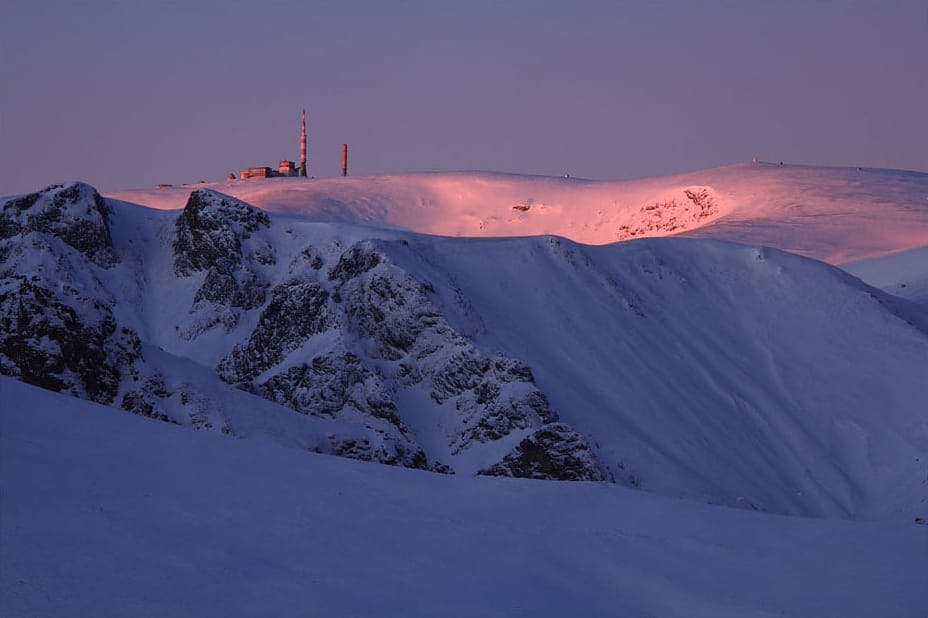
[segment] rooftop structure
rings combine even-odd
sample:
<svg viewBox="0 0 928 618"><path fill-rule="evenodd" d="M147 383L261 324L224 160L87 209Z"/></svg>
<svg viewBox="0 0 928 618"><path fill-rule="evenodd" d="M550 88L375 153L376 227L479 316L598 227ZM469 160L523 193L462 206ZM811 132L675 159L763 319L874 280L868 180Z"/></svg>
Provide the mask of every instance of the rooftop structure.
<svg viewBox="0 0 928 618"><path fill-rule="evenodd" d="M281 160L278 165L276 170L268 166L260 166L244 168L240 170L239 179L259 178L307 176L307 150L306 123L305 110L303 110L301 118L300 137L300 163L298 167L295 162L290 160Z"/></svg>

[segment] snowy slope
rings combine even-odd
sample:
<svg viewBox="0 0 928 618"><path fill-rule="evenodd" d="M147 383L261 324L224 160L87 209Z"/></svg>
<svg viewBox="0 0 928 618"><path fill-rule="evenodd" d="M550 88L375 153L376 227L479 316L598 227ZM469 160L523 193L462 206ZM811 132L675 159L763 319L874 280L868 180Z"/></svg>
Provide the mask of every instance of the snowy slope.
<svg viewBox="0 0 928 618"><path fill-rule="evenodd" d="M787 518L674 500L605 484L453 477L379 466L191 432L0 378L0 589L0 613L6 616L504 616L766 616L917 617L928 607L928 581L923 567L928 544L928 530L922 526Z"/></svg>
<svg viewBox="0 0 928 618"><path fill-rule="evenodd" d="M199 185L233 195L271 212L306 215L314 220L393 226L426 233L453 236L514 236L555 234L588 244L603 244L635 237L690 233L701 236L774 247L834 263L875 256L928 244L928 174L908 171L757 164L716 168L677 176L627 181L595 181L476 172L411 174L323 179L286 178L221 182ZM116 192L110 196L159 208L175 209L184 206L191 186Z"/></svg>
<svg viewBox="0 0 928 618"><path fill-rule="evenodd" d="M906 521L925 516L928 469L928 380L928 329L924 314L825 264L780 252L702 239L643 239L596 248L553 237L509 239L452 239L262 213L239 201L205 189L191 195L183 212L153 210L112 200L107 206L108 240L79 250L53 233L8 227L0 244L1 307L0 368L9 375L167 421L243 437L260 437L303 449L442 472L617 482L657 493L786 514ZM104 390L87 362L88 354L107 370ZM30 226L32 220L15 204L9 211ZM87 257L104 254L117 257L99 265ZM23 302L41 319L26 320ZM91 338L73 342L72 330ZM72 329L55 326L66 317Z"/></svg>
<svg viewBox="0 0 928 618"><path fill-rule="evenodd" d="M841 268L880 289L928 308L928 246L925 246L884 256L850 262L841 265Z"/></svg>
<svg viewBox="0 0 928 618"><path fill-rule="evenodd" d="M470 331L477 343L525 360L536 372L537 382L566 421L594 439L617 477L660 493L767 510L823 516L892 517L908 519L928 509L928 417L924 406L928 393L928 322L923 315L825 264L777 251L703 240L647 239L601 247L590 247L550 238L474 240L421 239L383 244L383 251L407 270L445 291L440 306L458 327ZM467 298L466 312L454 299Z"/></svg>
<svg viewBox="0 0 928 618"><path fill-rule="evenodd" d="M924 512L928 469L928 419L920 403L928 398L928 338L924 324L834 268L775 251L696 240L643 240L604 247L587 247L556 238L453 240L284 219L269 226L269 242L278 249L281 266L309 245L331 265L342 251L367 238L383 238L371 246L379 256L433 291L426 298L456 331L488 353L499 352L528 364L553 410L596 445L599 457L617 481L660 493L777 512L832 517L893 518L908 521ZM512 446L511 437L466 457L441 439L452 421L438 413L426 390L392 385L401 418L429 457L464 473L490 465ZM166 350L213 367L243 335L214 330L189 341L176 337L171 322L148 317L136 325ZM166 271L163 243L134 239L131 245L144 248L149 281ZM161 298L185 298L173 277L149 288L147 294ZM312 337L299 354L310 356L330 345L327 333ZM390 383L391 365L353 348ZM137 209L125 209L126 222L136 217L172 217ZM189 299L170 320L180 321ZM158 304L145 301L140 307L149 312ZM115 231L128 226L115 215ZM296 356L274 371L293 366ZM271 279L284 280L291 275L277 273ZM255 320L246 317L244 332Z"/></svg>

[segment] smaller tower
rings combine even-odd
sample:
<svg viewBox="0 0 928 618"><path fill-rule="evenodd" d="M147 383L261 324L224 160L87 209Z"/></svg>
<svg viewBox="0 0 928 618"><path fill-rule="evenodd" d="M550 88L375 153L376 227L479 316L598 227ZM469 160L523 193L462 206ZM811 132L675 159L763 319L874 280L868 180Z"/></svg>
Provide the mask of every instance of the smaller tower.
<svg viewBox="0 0 928 618"><path fill-rule="evenodd" d="M347 176L348 170L348 145L343 143L342 148L342 165L341 174L343 177Z"/></svg>
<svg viewBox="0 0 928 618"><path fill-rule="evenodd" d="M299 174L305 178L307 175L307 165L306 146L307 142L306 133L306 121L305 108L303 111L302 109L300 143L300 170Z"/></svg>

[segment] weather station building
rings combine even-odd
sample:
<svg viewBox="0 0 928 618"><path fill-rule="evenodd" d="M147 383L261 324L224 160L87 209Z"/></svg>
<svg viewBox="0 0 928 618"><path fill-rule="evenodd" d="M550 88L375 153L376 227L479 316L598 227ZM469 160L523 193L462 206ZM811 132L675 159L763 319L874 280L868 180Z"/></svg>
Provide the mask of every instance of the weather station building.
<svg viewBox="0 0 928 618"><path fill-rule="evenodd" d="M299 165L290 160L281 160L275 170L269 166L248 167L240 170L239 179L283 177L308 177L307 157L306 120L305 110L303 110L301 119L300 142L300 161Z"/></svg>

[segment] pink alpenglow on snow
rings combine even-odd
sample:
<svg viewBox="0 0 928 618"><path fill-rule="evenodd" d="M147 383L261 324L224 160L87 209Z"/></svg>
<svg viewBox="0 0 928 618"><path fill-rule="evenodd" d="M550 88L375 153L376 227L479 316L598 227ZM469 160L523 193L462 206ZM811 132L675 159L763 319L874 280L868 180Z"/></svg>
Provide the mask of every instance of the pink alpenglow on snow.
<svg viewBox="0 0 928 618"><path fill-rule="evenodd" d="M625 181L602 181L480 172L422 173L312 180L276 179L213 183L206 186L235 196L270 212L299 216L312 220L395 227L431 234L454 236L498 236L559 235L586 244L604 244L632 238L683 234L770 246L833 263L840 263L928 245L928 174L908 171L759 164L734 165L674 176ZM162 209L182 208L191 190L187 187L112 192L108 196Z"/></svg>

